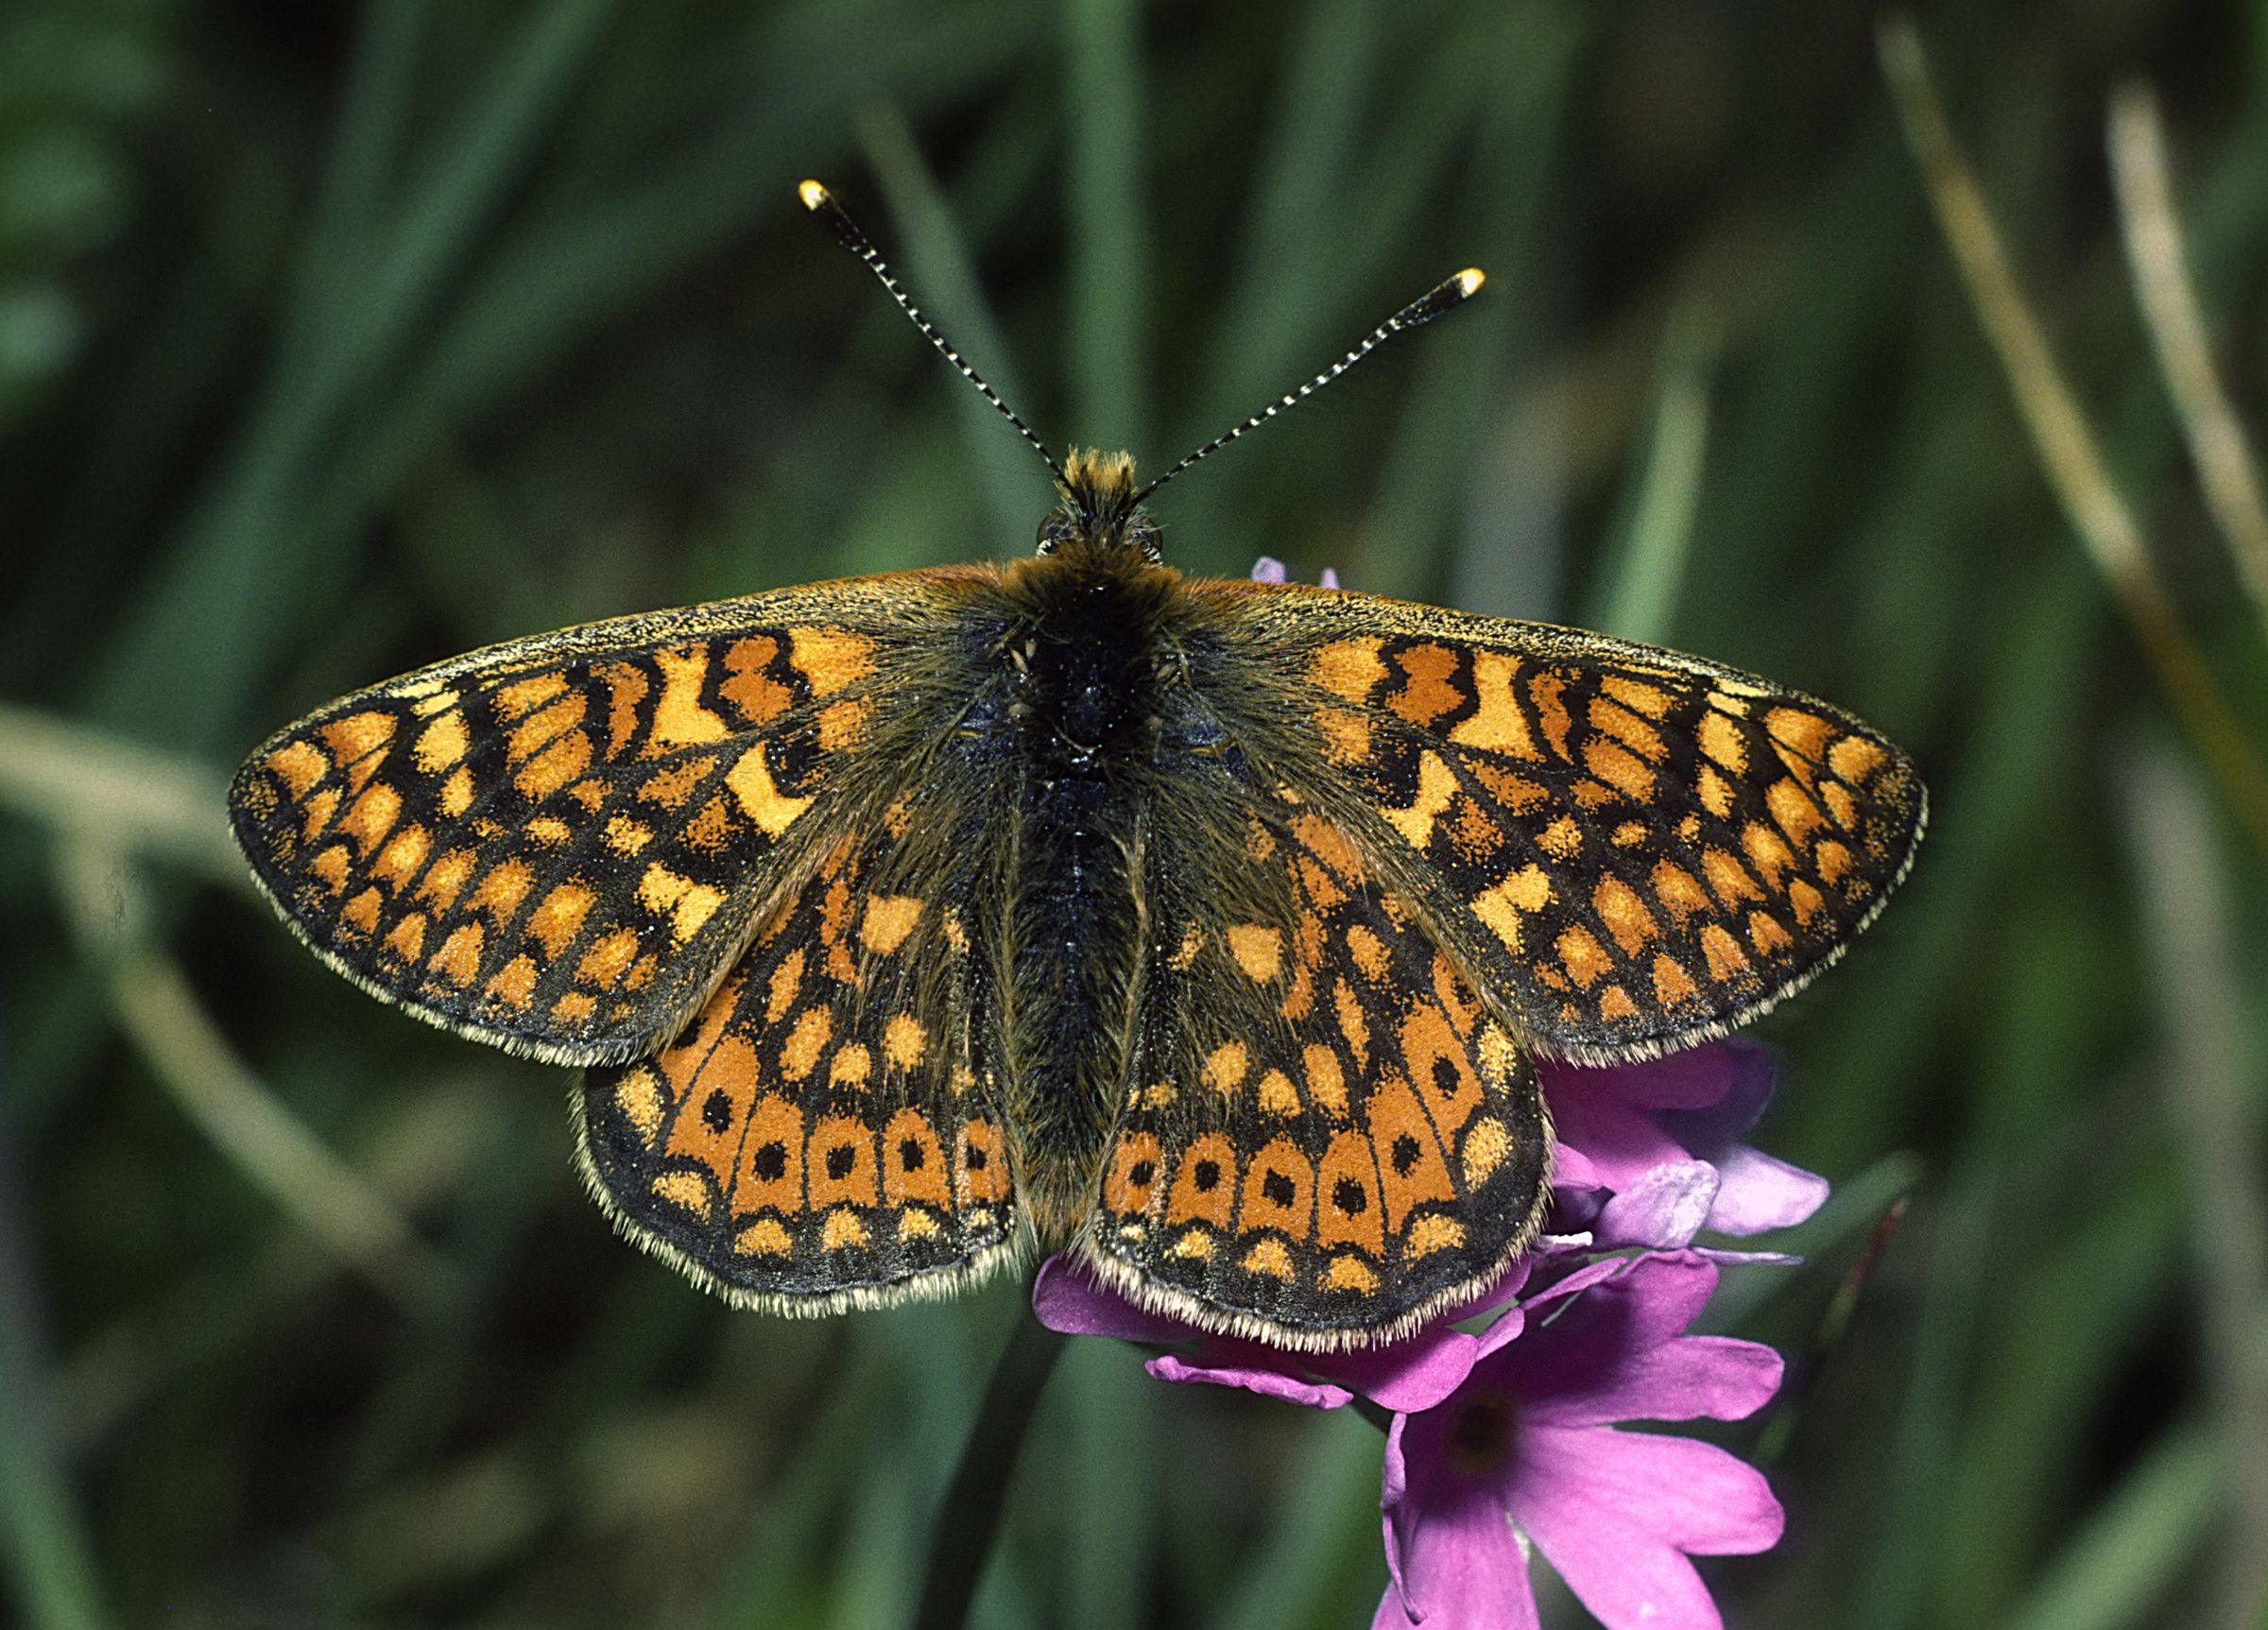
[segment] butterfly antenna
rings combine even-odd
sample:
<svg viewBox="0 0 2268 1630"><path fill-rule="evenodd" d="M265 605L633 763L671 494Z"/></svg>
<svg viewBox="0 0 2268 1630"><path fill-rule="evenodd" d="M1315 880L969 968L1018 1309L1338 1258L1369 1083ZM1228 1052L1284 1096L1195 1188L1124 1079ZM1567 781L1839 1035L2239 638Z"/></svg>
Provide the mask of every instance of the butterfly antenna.
<svg viewBox="0 0 2268 1630"><path fill-rule="evenodd" d="M878 250L824 185L814 180L804 180L798 188L802 203L824 222L839 242L871 269L900 307L949 363L994 406L1039 454L1060 485L1065 480L1064 472L1054 455L1018 414L986 382L909 298Z"/></svg>
<svg viewBox="0 0 2268 1630"><path fill-rule="evenodd" d="M1186 470L1337 379L1379 346L1397 335L1431 321L1456 308L1482 287L1486 275L1478 268L1469 267L1452 276L1395 314L1338 361L1298 387L1197 449L1141 490L1134 499L1138 505Z"/></svg>

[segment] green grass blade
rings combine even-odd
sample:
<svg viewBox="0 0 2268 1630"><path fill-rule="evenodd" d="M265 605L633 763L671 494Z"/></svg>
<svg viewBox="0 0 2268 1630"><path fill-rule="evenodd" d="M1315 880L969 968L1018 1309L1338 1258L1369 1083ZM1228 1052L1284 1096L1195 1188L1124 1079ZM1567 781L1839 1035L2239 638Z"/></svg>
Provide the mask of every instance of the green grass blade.
<svg viewBox="0 0 2268 1630"><path fill-rule="evenodd" d="M1685 575L1702 481L1710 414L1708 390L1715 346L1705 317L1689 313L1675 325L1667 340L1645 462L1635 488L1626 523L1611 556L1608 577L1589 626L1624 638L1657 643L1667 643Z"/></svg>
<svg viewBox="0 0 2268 1630"><path fill-rule="evenodd" d="M1068 279L1073 314L1069 327L1074 436L1081 444L1138 451L1147 446L1150 424L1147 303L1151 295L1149 214L1143 179L1147 149L1137 0L1070 0L1064 10L1069 142L1067 208L1069 233Z"/></svg>

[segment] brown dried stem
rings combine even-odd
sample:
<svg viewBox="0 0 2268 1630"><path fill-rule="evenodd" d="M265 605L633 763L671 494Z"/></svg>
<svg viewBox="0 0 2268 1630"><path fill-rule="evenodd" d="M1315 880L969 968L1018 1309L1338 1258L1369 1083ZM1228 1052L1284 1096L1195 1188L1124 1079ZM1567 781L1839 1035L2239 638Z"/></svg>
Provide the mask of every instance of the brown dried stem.
<svg viewBox="0 0 2268 1630"><path fill-rule="evenodd" d="M2122 234L2139 302L2169 391L2180 419L2208 508L2228 544L2255 608L2268 612L2268 508L2257 463L2215 367L2188 266L2172 197L2164 132L2156 98L2147 86L2137 83L2121 88L2110 101L2107 144Z"/></svg>
<svg viewBox="0 0 2268 1630"><path fill-rule="evenodd" d="M1908 17L1886 18L1877 34L1880 58L1940 227L2060 505L2122 611L2185 730L2193 739L2257 846L2268 853L2268 769L2185 630L2147 552L2139 524L2110 477L2100 445L2053 358L2042 327L2019 289L2002 238L1935 93L1916 30Z"/></svg>

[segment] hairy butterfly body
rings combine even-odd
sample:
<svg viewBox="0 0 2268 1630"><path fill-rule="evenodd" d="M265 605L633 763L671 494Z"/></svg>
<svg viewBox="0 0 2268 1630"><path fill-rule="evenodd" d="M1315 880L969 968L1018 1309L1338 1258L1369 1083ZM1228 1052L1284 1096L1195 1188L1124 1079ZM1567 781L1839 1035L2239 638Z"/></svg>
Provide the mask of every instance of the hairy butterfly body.
<svg viewBox="0 0 2268 1630"><path fill-rule="evenodd" d="M1130 1296L1206 1324L1312 1348L1389 1338L1492 1278L1534 1233L1547 1192L1550 1136L1532 1059L1540 1052L1605 1063L1722 1034L1807 981L1869 920L1906 868L1923 824L1923 788L1896 746L1835 709L1710 662L1589 634L1305 587L1188 579L1164 564L1125 456L1073 455L1037 556L1010 565L891 574L599 624L476 652L339 700L259 747L231 791L234 832L284 920L335 969L434 1023L588 1072L575 1102L585 1177L624 1232L735 1302L812 1313L950 1291L1038 1242L1068 1245Z"/></svg>

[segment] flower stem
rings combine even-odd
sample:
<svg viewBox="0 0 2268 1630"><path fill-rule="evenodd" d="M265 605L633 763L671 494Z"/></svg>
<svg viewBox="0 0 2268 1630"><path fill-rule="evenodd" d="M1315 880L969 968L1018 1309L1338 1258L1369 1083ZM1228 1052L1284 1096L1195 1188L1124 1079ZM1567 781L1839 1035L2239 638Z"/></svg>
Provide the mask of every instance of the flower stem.
<svg viewBox="0 0 2268 1630"><path fill-rule="evenodd" d="M940 1506L922 1593L914 1621L915 1630L960 1630L998 1534L1015 1463L1048 1379L1065 1345L1065 1338L1027 1317L1019 1320L997 1362L975 1422Z"/></svg>

